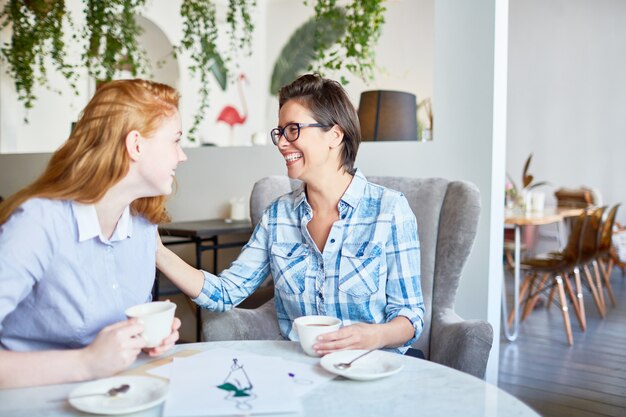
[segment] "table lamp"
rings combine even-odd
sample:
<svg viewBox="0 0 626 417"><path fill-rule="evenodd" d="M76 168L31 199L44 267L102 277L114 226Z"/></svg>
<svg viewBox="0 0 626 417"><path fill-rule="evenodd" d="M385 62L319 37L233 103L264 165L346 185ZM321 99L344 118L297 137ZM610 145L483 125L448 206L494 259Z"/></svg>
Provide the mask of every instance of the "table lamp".
<svg viewBox="0 0 626 417"><path fill-rule="evenodd" d="M361 94L358 113L363 141L396 141L417 140L417 101L415 95L407 92L379 90L366 91Z"/></svg>

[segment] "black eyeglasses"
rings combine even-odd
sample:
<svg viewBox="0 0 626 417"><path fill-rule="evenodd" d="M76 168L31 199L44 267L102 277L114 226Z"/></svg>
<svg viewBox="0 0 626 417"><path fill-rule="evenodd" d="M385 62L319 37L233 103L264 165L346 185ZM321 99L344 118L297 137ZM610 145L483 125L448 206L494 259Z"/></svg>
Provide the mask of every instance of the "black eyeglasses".
<svg viewBox="0 0 626 417"><path fill-rule="evenodd" d="M332 127L318 123L289 123L282 128L278 127L275 128L270 131L270 135L274 145L278 145L279 140L282 135L289 142L294 142L299 138L300 134L301 128L308 127L314 127L327 128Z"/></svg>

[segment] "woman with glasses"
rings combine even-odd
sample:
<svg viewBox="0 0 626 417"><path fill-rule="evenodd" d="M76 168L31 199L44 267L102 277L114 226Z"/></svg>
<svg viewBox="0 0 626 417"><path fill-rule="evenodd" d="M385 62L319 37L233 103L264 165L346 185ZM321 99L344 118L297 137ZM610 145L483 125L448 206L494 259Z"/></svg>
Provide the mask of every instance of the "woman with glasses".
<svg viewBox="0 0 626 417"><path fill-rule="evenodd" d="M253 292L271 272L275 285L275 302L280 330L285 338L297 339L293 323L295 318L306 315L329 315L341 319L344 325L339 331L322 335L314 349L321 355L343 349L389 348L404 353L422 331L424 310L420 282L420 259L416 220L405 197L400 193L368 182L354 164L361 137L357 114L346 93L339 83L314 75L305 75L279 90L279 125L270 132L272 140L285 160L288 177L303 181L300 188L275 200L265 211L250 240L232 266L217 276L192 268L161 244L157 252L157 267L200 306L215 311L230 310Z"/></svg>
<svg viewBox="0 0 626 417"><path fill-rule="evenodd" d="M114 81L101 85L83 111L69 138L52 156L46 169L38 179L0 204L0 388L60 383L100 378L120 372L132 364L146 343L140 336L143 326L135 319L126 319L124 312L128 307L149 301L154 280L157 224L166 220L165 195L171 194L176 166L187 159L180 146L181 124L178 108L179 93L167 85L137 79ZM171 348L179 337L180 320L175 319L169 336L157 347L145 350L153 357Z"/></svg>

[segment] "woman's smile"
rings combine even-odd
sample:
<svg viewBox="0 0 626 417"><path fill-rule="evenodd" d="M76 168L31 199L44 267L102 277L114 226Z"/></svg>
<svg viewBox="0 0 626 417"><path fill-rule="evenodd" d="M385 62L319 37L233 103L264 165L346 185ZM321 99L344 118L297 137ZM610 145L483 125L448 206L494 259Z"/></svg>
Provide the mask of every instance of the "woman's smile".
<svg viewBox="0 0 626 417"><path fill-rule="evenodd" d="M303 154L299 152L290 152L282 154L283 155L285 159L287 167L294 164L298 161L303 158Z"/></svg>

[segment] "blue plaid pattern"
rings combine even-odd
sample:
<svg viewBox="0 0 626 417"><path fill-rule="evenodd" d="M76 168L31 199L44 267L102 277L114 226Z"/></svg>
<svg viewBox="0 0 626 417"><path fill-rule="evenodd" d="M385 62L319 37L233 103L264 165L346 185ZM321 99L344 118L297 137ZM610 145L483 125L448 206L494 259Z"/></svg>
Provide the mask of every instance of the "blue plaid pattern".
<svg viewBox="0 0 626 417"><path fill-rule="evenodd" d="M312 210L306 199L304 186L275 200L266 210L249 241L236 261L218 277L204 271L205 281L201 294L193 300L202 307L217 311L229 310L250 295L271 272L275 285L275 300L280 329L284 336L297 341L297 335L292 325L294 319L304 315L329 315L341 319L344 326L360 322L371 323L386 323L398 316L407 317L414 326L415 334L404 346L414 343L423 329L424 306L420 282L420 251L416 219L406 199L401 193L368 182L359 170L339 203L339 219L332 227L323 251L319 251L308 232L307 224L312 218ZM403 353L407 348L403 347L393 350Z"/></svg>

